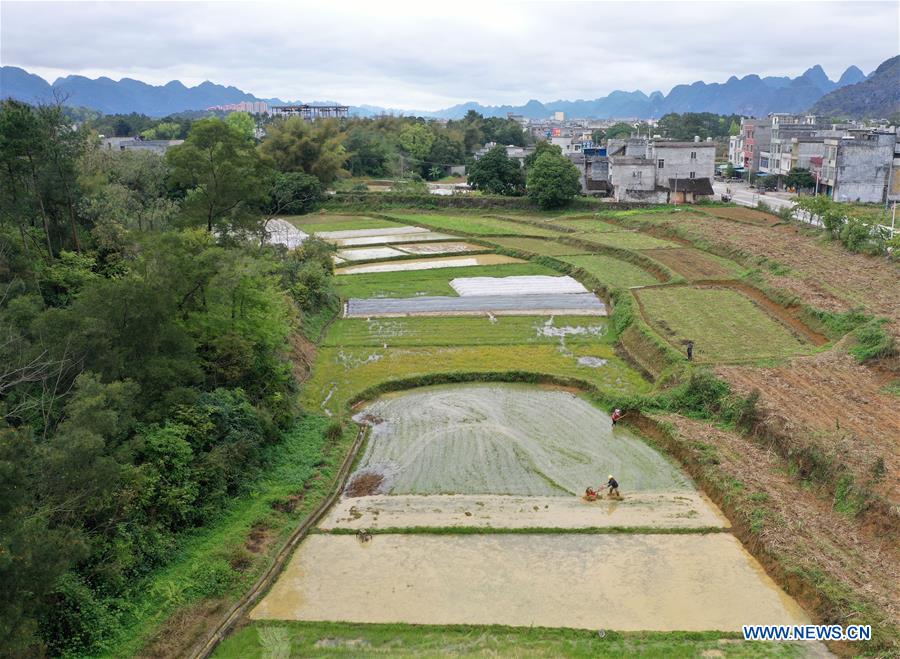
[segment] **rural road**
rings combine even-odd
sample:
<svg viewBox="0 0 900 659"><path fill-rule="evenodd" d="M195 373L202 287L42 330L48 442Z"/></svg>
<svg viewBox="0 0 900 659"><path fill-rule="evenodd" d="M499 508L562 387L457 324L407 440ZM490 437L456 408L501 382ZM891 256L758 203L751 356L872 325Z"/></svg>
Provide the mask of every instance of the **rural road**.
<svg viewBox="0 0 900 659"><path fill-rule="evenodd" d="M795 202L789 199L785 199L768 193L764 195L759 195L757 191L750 189L745 184L718 182L713 182L713 188L716 195L728 194L727 190L730 190L733 202L743 206L756 207L758 202L762 201L777 211L786 208L790 208L794 206Z"/></svg>

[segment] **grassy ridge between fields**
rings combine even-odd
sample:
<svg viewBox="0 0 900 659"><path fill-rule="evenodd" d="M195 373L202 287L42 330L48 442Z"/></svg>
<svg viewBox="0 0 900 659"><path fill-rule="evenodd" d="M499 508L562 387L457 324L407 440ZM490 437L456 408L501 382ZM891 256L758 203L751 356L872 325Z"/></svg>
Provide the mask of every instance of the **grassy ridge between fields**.
<svg viewBox="0 0 900 659"><path fill-rule="evenodd" d="M717 632L656 632L620 633L607 631L470 625L359 624L310 622L261 622L247 625L224 641L214 655L221 659L241 659L296 656L313 657L345 656L364 657L380 656L403 657L483 657L487 656L570 657L577 658L645 656L650 657L692 658L704 655L722 657L803 657L803 645L790 643L744 642L736 634Z"/></svg>

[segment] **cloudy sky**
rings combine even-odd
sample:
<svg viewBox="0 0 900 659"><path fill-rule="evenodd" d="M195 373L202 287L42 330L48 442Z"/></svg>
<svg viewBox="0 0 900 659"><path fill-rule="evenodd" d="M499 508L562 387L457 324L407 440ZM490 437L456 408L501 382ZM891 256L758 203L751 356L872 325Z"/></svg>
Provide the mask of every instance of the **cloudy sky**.
<svg viewBox="0 0 900 659"><path fill-rule="evenodd" d="M0 62L22 67L51 81L65 74L134 78L158 85L177 78L189 86L207 80L239 87L258 96L307 101L325 100L399 108L430 110L470 100L493 104L599 97L617 89L667 92L676 84L699 80L724 82L731 74L797 75L817 63L835 80L848 65L856 64L867 73L900 49L900 4L896 2L654 2L505 2L456 0L407 2L342 0L282 3L248 2L113 2L0 2Z"/></svg>

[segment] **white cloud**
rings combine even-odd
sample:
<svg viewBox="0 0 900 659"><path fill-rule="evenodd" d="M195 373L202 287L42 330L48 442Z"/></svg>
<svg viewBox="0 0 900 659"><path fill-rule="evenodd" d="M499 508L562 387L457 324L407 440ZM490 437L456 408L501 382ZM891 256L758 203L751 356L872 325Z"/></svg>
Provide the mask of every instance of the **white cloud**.
<svg viewBox="0 0 900 659"><path fill-rule="evenodd" d="M3 2L0 60L51 79L71 73L115 78L132 77L159 85L175 78L192 85L206 80L233 85L259 96L428 109L471 100L494 104L556 99L595 98L616 89L668 92L674 84L699 80L724 82L731 74L797 75L817 63L834 79L851 63L867 72L898 51L900 6L895 2L858 3L752 2L532 2L342 2L327 4L319 2L283 3L238 2L200 3L37 3Z"/></svg>

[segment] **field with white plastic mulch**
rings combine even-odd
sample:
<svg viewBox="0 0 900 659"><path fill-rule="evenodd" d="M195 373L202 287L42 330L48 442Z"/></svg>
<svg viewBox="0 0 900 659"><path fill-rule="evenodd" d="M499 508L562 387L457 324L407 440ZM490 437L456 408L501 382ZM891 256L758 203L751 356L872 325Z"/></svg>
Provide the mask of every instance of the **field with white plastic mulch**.
<svg viewBox="0 0 900 659"><path fill-rule="evenodd" d="M525 261L512 257L496 254L483 254L481 255L446 257L402 260L391 262L349 266L336 270L336 274L341 275L387 272L395 272L484 265L493 265L515 263L524 263Z"/></svg>
<svg viewBox="0 0 900 659"><path fill-rule="evenodd" d="M581 294L590 292L581 283L568 276L537 276L485 277L458 278L451 280L450 285L460 296L508 295L556 295Z"/></svg>
<svg viewBox="0 0 900 659"><path fill-rule="evenodd" d="M592 293L557 295L470 295L457 297L445 296L427 296L407 298L352 298L346 303L344 317L351 318L457 315L573 315L603 316L607 313L605 304ZM398 264L409 263L400 260Z"/></svg>

